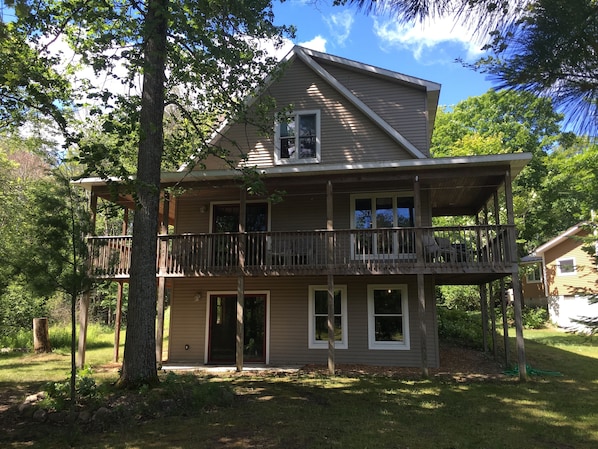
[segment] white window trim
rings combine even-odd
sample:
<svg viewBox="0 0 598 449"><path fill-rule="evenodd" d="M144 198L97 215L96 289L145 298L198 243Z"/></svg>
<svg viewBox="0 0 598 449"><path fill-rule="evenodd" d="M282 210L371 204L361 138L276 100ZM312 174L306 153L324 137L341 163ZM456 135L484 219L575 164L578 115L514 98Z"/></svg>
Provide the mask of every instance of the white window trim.
<svg viewBox="0 0 598 449"><path fill-rule="evenodd" d="M298 157L286 158L281 158L280 155L281 148L280 147L280 131L279 122L275 122L275 133L274 156L274 160L276 165L295 164L308 164L319 163L321 160L321 115L320 110L298 110L288 115L289 119L297 120L297 116L304 115L316 114L316 158L309 158L299 159Z"/></svg>
<svg viewBox="0 0 598 449"><path fill-rule="evenodd" d="M327 285L309 285L308 302L308 331L309 335L308 340L308 349L328 349L328 340L320 341L315 339L315 291L328 291ZM348 349L348 344L347 293L347 289L346 285L335 285L334 287L335 291L340 290L341 294L341 315L342 337L341 341L335 341L335 349Z"/></svg>
<svg viewBox="0 0 598 449"><path fill-rule="evenodd" d="M540 277L541 278L537 279L530 277L530 272L526 273L526 282L529 284L538 284L542 283L543 270L541 265L539 265L538 268L539 273ZM535 273L535 270L534 272L531 273Z"/></svg>
<svg viewBox="0 0 598 449"><path fill-rule="evenodd" d="M573 276L577 274L577 268L576 261L574 257L566 257L558 259L556 261L557 274L560 276ZM561 262L563 261L572 261L573 263L573 271L571 272L562 272L561 269Z"/></svg>
<svg viewBox="0 0 598 449"><path fill-rule="evenodd" d="M373 284L367 286L368 316L368 346L370 350L410 350L409 316L408 303L408 290L406 284ZM375 340L374 296L373 291L381 289L397 289L401 290L402 314L404 340L401 342L381 342Z"/></svg>
<svg viewBox="0 0 598 449"><path fill-rule="evenodd" d="M350 194L350 225L352 230L357 230L355 220L355 199L369 199L374 200L378 198L392 198L393 204L393 227L398 227L398 222L396 212L398 198L414 198L414 194L412 191L398 192L389 192ZM396 258L409 258L415 255L412 253L400 253L398 242L394 238L393 245L393 250L392 254L376 254L378 253L367 254L365 257L372 260L391 257ZM356 252L355 238L351 238L351 252L353 259L359 259L363 257L363 255ZM375 217L372 217L372 229L376 229L375 221Z"/></svg>

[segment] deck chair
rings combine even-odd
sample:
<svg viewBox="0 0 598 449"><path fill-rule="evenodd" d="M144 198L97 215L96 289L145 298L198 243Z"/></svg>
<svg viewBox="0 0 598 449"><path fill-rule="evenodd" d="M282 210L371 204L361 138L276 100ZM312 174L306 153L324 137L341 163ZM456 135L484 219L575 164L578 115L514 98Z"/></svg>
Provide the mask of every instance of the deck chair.
<svg viewBox="0 0 598 449"><path fill-rule="evenodd" d="M439 262L443 261L448 263L451 259L456 260L457 254L456 250L451 245L449 239L445 238L440 238L437 240L432 234L423 234L423 245L426 262Z"/></svg>

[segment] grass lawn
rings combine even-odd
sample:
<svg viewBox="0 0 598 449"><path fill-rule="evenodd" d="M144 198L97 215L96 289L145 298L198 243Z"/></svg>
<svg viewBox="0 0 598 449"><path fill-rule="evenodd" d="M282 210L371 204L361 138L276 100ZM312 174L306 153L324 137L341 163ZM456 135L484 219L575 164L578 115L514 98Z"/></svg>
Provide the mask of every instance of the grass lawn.
<svg viewBox="0 0 598 449"><path fill-rule="evenodd" d="M331 378L312 373L278 374L180 375L164 378L163 385L155 391L142 391L133 393L149 408L166 407L171 402L160 398L160 391L170 388L190 398L175 415L152 420L132 418L112 425L101 431L43 425L34 431L13 432L9 439L0 433L0 447L91 448L296 448L491 449L545 448L550 449L590 449L598 446L598 342L553 330L526 331L526 346L529 364L536 370L560 372L563 376L532 376L529 382L524 384L511 377L463 382L447 378L425 380L374 376L336 376ZM43 380L61 380L67 376L69 363L68 354L0 356L0 388L24 391ZM106 363L112 358L111 348L91 347L88 360L95 360L95 351L104 351ZM116 372L98 374L98 381L116 380ZM214 400L197 400L212 395Z"/></svg>

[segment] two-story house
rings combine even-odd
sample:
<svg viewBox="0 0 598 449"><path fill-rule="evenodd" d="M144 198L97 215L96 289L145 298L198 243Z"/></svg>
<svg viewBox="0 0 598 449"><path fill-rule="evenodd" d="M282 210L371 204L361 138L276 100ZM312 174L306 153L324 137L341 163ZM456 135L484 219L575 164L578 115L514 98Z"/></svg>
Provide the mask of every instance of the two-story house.
<svg viewBox="0 0 598 449"><path fill-rule="evenodd" d="M169 364L236 364L239 369L250 362L269 365L345 363L396 366L437 367L440 359L434 286L445 284L481 284L508 277L518 284L511 182L532 156L523 153L451 158L431 158L430 146L440 89L440 84L295 46L284 61L285 70L262 91L276 100L278 111L292 111L272 116L272 132L268 136L248 124L227 123L214 138L214 144L229 146L232 155L241 142L247 157L235 159L233 167L214 156L176 172L162 174L162 188L177 185L185 192L164 202L162 221L174 226L174 234L162 235L157 270L162 302L166 279L170 289ZM126 280L128 275L130 236L92 237L92 272L98 277ZM266 196L249 195L239 179L242 167L254 167L269 192L284 192L279 203ZM475 216L477 225L464 227L433 226L435 216ZM81 183L96 197L111 198L105 182L88 178ZM499 214L487 211L507 211L508 221L500 224ZM133 204L123 197L122 205Z"/></svg>
<svg viewBox="0 0 598 449"><path fill-rule="evenodd" d="M533 253L522 259L522 267L525 274L522 281L523 293L523 299L526 304L548 306L550 320L561 328L584 328L573 320L593 317L598 317L598 304L592 304L588 301L589 297L598 294L598 268L596 262L598 251L595 245L590 252L585 248L586 244L585 239L589 234L588 223L582 222L568 229L551 240L538 247Z"/></svg>

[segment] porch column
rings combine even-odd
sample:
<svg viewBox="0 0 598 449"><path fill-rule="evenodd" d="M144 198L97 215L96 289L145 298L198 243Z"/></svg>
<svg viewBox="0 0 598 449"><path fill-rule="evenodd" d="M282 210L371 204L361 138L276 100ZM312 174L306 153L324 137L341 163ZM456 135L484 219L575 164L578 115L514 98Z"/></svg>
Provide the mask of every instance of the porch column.
<svg viewBox="0 0 598 449"><path fill-rule="evenodd" d="M504 360L504 366L509 367L510 357L508 323L507 314L507 307L505 281L504 277L500 279L500 298L503 332ZM500 209L498 192L496 189L493 194L494 211L495 219L495 224L497 228L497 235L501 223L500 216ZM506 252L501 244L498 242L497 254L502 262L506 256Z"/></svg>
<svg viewBox="0 0 598 449"><path fill-rule="evenodd" d="M331 375L335 375L335 340L334 317L334 277L333 273L334 255L334 236L332 232L334 228L333 223L333 188L331 180L327 182L326 194L327 216L327 229L328 233L327 240L327 285L328 292L327 311L328 343L328 370Z"/></svg>
<svg viewBox="0 0 598 449"><path fill-rule="evenodd" d="M88 319L88 315L91 291L86 291L81 296L79 303L79 324L78 347L78 353L77 368L83 368L85 361L86 343ZM91 195L89 199L89 203L91 227L91 235L95 235L96 231L97 203L97 195L92 187Z"/></svg>
<svg viewBox="0 0 598 449"><path fill-rule="evenodd" d="M510 355L509 334L508 330L507 307L507 302L506 293L505 282L504 278L500 278L500 283L501 307L503 330L504 359L504 366L509 368L510 364Z"/></svg>
<svg viewBox="0 0 598 449"><path fill-rule="evenodd" d="M86 344L86 340L88 321L88 314L91 294L90 291L85 291L81 296L79 303L79 327L78 350L78 355L77 368L82 369L85 363Z"/></svg>
<svg viewBox="0 0 598 449"><path fill-rule="evenodd" d="M488 337L487 339L488 331L488 308L487 291L486 284L479 285L480 300L482 324L482 338L483 348L484 352L488 352Z"/></svg>
<svg viewBox="0 0 598 449"><path fill-rule="evenodd" d="M425 275L420 271L417 275L418 301L418 310L420 349L421 367L422 377L427 378L429 375L428 365L427 346L426 304L425 289ZM421 271L423 264L423 249L421 229L422 225L422 213L421 188L418 175L414 181L414 202L415 214L416 240L416 247L417 261Z"/></svg>
<svg viewBox="0 0 598 449"><path fill-rule="evenodd" d="M123 281L118 281L117 298L116 306L115 325L114 348L114 362L118 362L119 358L120 334L121 329L122 311L123 285Z"/></svg>
<svg viewBox="0 0 598 449"><path fill-rule="evenodd" d="M520 381L527 381L527 375L525 349L523 332L522 313L522 299L521 288L518 271L516 239L515 235L516 231L514 227L509 236L509 247L512 264L512 283L514 302L514 310L516 333L516 341L518 361L519 377ZM505 194L507 213L507 221L509 225L514 226L514 213L513 208L512 179L510 169L505 172Z"/></svg>
<svg viewBox="0 0 598 449"><path fill-rule="evenodd" d="M114 362L118 362L119 358L120 334L121 329L122 313L123 285L123 281L118 281L117 298L116 308L115 325L114 348ZM124 236L128 234L128 208L124 207L123 212L122 231L120 234Z"/></svg>
<svg viewBox="0 0 598 449"><path fill-rule="evenodd" d="M90 214L91 235L95 235L96 233L97 206L97 199L98 199L97 195L93 189L92 187L91 195L89 200Z"/></svg>
<svg viewBox="0 0 598 449"><path fill-rule="evenodd" d="M170 203L169 194L165 191L163 201L163 208L162 219L159 231L162 237L159 240L159 268L157 296L157 315L156 338L156 359L158 368L161 369L162 365L163 340L164 328L164 315L165 289L166 262L167 256L168 242L167 238L169 222L169 205Z"/></svg>
<svg viewBox="0 0 598 449"><path fill-rule="evenodd" d="M242 186L240 192L239 222L238 255L238 260L239 272L237 282L237 311L236 340L236 368L237 372L243 371L244 358L244 283L246 234L245 233L246 211L246 189Z"/></svg>
<svg viewBox="0 0 598 449"><path fill-rule="evenodd" d="M496 326L496 315L495 310L494 291L493 284L491 281L488 285L489 299L490 318L491 324L491 338L492 344L493 356L496 361L497 358L497 349Z"/></svg>

